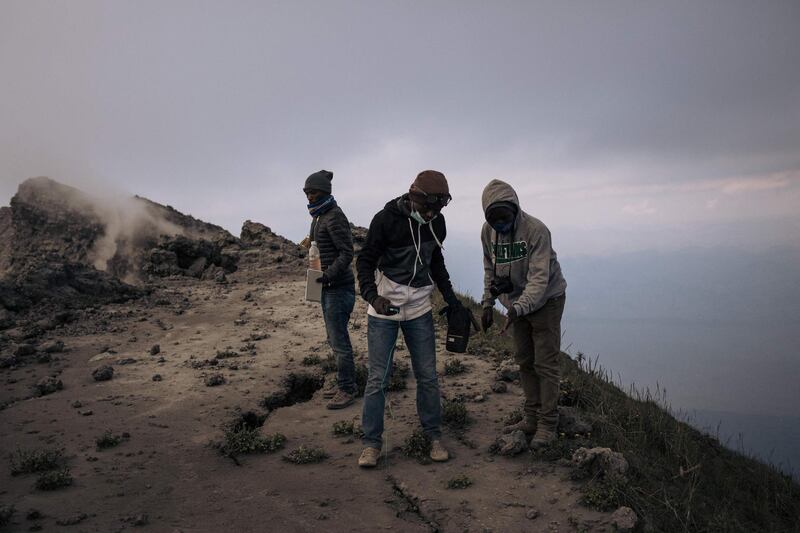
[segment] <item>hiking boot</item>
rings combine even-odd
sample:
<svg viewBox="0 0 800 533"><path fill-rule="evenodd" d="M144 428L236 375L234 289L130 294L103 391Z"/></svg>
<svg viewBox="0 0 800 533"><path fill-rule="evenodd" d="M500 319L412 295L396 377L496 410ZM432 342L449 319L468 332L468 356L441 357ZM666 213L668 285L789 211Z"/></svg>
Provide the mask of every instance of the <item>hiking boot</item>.
<svg viewBox="0 0 800 533"><path fill-rule="evenodd" d="M326 407L331 410L340 409L344 408L354 403L355 399L355 395L339 389L334 396L328 403Z"/></svg>
<svg viewBox="0 0 800 533"><path fill-rule="evenodd" d="M523 419L516 423L508 425L503 427L502 432L504 434L509 434L515 431L519 430L523 431L527 435L533 435L537 430L537 423L536 419L532 419L525 416Z"/></svg>
<svg viewBox="0 0 800 533"><path fill-rule="evenodd" d="M328 381L324 390L323 391L323 398L330 399L334 397L339 389L338 388L337 380L333 379Z"/></svg>
<svg viewBox="0 0 800 533"><path fill-rule="evenodd" d="M533 449L538 449L551 445L556 439L556 431L552 429L543 426L537 427L537 429L535 434L530 443L530 447Z"/></svg>
<svg viewBox="0 0 800 533"><path fill-rule="evenodd" d="M445 449L440 440L432 440L431 445L430 458L436 462L443 462L449 460L449 453L446 448Z"/></svg>
<svg viewBox="0 0 800 533"><path fill-rule="evenodd" d="M358 460L358 466L365 468L371 468L376 466L380 456L380 451L378 448L370 447L366 447L362 452Z"/></svg>

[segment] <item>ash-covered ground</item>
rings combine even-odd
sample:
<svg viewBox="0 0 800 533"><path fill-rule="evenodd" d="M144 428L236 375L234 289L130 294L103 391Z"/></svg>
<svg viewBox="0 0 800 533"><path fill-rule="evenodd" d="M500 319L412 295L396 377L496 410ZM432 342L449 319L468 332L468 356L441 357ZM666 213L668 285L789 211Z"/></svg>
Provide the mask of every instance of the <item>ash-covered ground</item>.
<svg viewBox="0 0 800 533"><path fill-rule="evenodd" d="M358 469L360 402L340 411L326 410L321 388L334 377L319 305L304 302L305 251L258 223L246 221L238 238L219 228L145 199L101 200L44 177L24 182L9 206L0 209L0 447L5 462L0 470L0 511L7 531L53 530L116 531L139 527L161 531L612 531L611 514L596 512L578 503L582 495L566 464L536 461L530 454L499 455L496 440L505 418L519 407L522 397L506 355L485 345L468 356L446 353L441 329L437 355L444 402L451 408L444 440L453 458L439 465L409 457L418 423L414 404L415 384L402 338L398 341L397 364L386 412L386 447L378 469ZM361 377L366 364L366 304L358 301L350 326ZM355 227L356 243L363 242L365 230Z"/></svg>

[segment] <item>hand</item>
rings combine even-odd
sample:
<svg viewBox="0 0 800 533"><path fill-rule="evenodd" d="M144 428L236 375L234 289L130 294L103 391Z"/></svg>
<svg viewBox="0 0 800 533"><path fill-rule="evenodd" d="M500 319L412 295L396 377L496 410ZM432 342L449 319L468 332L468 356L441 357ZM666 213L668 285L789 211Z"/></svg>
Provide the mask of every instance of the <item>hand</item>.
<svg viewBox="0 0 800 533"><path fill-rule="evenodd" d="M392 305L389 300L381 296L377 296L371 304L372 306L378 314L388 316L392 314L389 309Z"/></svg>
<svg viewBox="0 0 800 533"><path fill-rule="evenodd" d="M507 320L501 332L502 335L509 329L513 321L518 318L518 314L513 304L509 309L507 313Z"/></svg>
<svg viewBox="0 0 800 533"><path fill-rule="evenodd" d="M484 308L481 318L481 323L482 329L485 333L493 325L494 317L494 310L492 307Z"/></svg>
<svg viewBox="0 0 800 533"><path fill-rule="evenodd" d="M321 276L316 279L316 283L320 283L324 286L322 287L327 287L330 285L330 281L325 272Z"/></svg>

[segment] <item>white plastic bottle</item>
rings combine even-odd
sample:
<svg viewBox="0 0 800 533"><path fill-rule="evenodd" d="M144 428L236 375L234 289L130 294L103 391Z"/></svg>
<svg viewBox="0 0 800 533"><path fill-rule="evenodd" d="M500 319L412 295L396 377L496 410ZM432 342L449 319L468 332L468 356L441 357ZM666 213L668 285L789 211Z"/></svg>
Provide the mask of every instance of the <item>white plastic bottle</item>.
<svg viewBox="0 0 800 533"><path fill-rule="evenodd" d="M308 256L309 262L309 269L321 271L322 269L319 249L317 245L316 241L312 241L310 247Z"/></svg>

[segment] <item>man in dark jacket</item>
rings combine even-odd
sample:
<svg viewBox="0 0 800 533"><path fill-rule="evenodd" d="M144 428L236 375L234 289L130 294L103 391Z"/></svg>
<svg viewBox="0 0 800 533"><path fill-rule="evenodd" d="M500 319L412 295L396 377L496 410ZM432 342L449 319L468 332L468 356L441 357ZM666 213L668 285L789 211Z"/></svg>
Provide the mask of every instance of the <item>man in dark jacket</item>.
<svg viewBox="0 0 800 533"><path fill-rule="evenodd" d="M535 448L547 445L555 439L558 422L560 331L560 324L564 308L566 284L555 251L552 246L550 231L541 221L521 210L516 192L508 183L494 179L486 186L482 195L482 205L486 220L481 233L484 256L484 285L482 326L485 331L492 325L495 299L499 297L500 302L508 311L504 330L512 326L517 362L520 366L520 381L525 395L524 418L518 423L504 428L505 432L520 430L534 435L530 445Z"/></svg>
<svg viewBox="0 0 800 533"><path fill-rule="evenodd" d="M356 390L353 352L348 331L348 324L355 302L355 284L351 265L354 253L352 235L349 222L331 194L333 173L326 170L321 170L307 177L303 190L307 197L309 214L313 217L308 240L316 242L319 249L323 273L318 280L323 285L321 303L328 341L336 357L338 371L336 388L330 389L328 409L340 409L348 406L354 402Z"/></svg>
<svg viewBox="0 0 800 533"><path fill-rule="evenodd" d="M362 417L363 441L365 447L359 459L360 467L374 467L379 459L382 440L386 386L391 372L393 354L398 332L402 328L417 383L416 403L421 424L432 445L430 456L435 461L446 461L450 456L441 443L441 409L439 385L436 370L435 336L431 298L435 283L451 310L463 307L453 291L441 250L446 234L445 219L439 212L451 199L446 178L441 172L429 170L419 174L407 193L388 202L371 222L365 243L356 263L361 296L369 303L368 324L369 373L366 387Z"/></svg>

